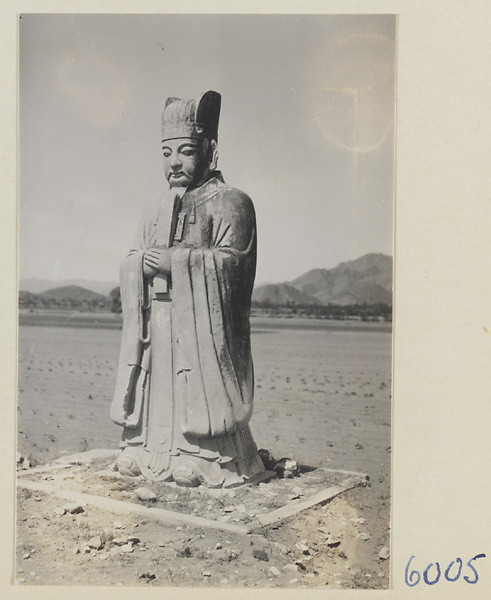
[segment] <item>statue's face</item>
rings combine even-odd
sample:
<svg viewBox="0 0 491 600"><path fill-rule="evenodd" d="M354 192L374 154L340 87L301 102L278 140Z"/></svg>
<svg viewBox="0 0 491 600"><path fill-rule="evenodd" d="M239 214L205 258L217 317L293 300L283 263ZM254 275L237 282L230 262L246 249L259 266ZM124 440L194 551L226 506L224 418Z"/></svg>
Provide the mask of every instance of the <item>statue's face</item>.
<svg viewBox="0 0 491 600"><path fill-rule="evenodd" d="M189 188L198 183L207 173L209 169L202 142L191 138L180 138L180 139L163 140L163 150L164 172L165 176L171 187Z"/></svg>

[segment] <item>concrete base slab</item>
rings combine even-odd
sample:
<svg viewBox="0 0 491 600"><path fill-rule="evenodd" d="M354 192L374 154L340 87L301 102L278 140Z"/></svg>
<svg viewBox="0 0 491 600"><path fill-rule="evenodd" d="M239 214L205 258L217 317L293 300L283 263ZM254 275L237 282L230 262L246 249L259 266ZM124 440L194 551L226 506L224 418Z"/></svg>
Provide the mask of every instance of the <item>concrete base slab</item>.
<svg viewBox="0 0 491 600"><path fill-rule="evenodd" d="M217 513L210 513L213 517L198 516L181 503L179 511L126 500L121 491L121 482L128 481L128 491L134 490L134 485L149 484L142 478L125 478L110 469L110 464L119 452L101 449L60 458L52 464L19 471L17 484L19 488L42 492L69 501L91 506L121 515L133 514L171 525L185 525L245 534L276 525L308 508L325 503L346 490L366 484L368 478L366 474L349 471L340 471L320 468L291 479L270 480L273 473L267 472L264 477L234 490L208 490L204 488L195 488L187 493L193 495L195 504L204 505L211 500L226 500L225 514L217 517ZM183 491L173 484L166 484L161 493L161 506L172 505L170 501L166 504L166 499L170 493ZM97 488L107 489L106 497L89 491ZM118 498L107 497L108 494L119 496ZM205 510L200 510L200 514L206 514ZM115 492L110 485L116 485Z"/></svg>

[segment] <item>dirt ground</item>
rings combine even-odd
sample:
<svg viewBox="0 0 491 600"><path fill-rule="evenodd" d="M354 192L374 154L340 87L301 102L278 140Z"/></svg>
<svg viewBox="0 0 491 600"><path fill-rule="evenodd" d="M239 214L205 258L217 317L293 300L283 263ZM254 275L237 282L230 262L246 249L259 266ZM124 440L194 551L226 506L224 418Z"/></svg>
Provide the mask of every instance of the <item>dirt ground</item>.
<svg viewBox="0 0 491 600"><path fill-rule="evenodd" d="M369 486L356 488L274 526L246 535L193 527L163 525L138 517L122 517L88 506L80 514L60 513L65 502L42 492L18 491L17 538L17 581L28 584L157 585L187 585L283 587L386 588L389 584L389 561L386 553L390 543L390 445L391 329L364 324L363 329L338 327L325 323L269 322L254 320L252 337L256 378L255 412L250 425L259 448L267 448L276 458L290 457L303 465L364 472L370 476ZM19 363L18 450L33 465L47 463L58 457L95 448L117 448L120 431L107 417L115 378L120 331L111 329L27 326L20 327ZM131 551L113 540L131 537ZM100 539L100 547L87 547L92 539Z"/></svg>

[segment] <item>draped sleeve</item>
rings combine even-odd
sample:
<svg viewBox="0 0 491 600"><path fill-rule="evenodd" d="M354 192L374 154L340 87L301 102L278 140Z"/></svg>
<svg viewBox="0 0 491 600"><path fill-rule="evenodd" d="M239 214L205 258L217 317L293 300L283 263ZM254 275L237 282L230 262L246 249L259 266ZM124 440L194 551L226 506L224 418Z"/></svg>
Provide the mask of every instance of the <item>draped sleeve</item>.
<svg viewBox="0 0 491 600"><path fill-rule="evenodd" d="M145 314L145 309L149 302L149 290L143 275L143 261L144 251L156 243L155 233L158 229L159 220L165 220L161 228L170 227L172 205L167 197L158 197L147 204L143 211L132 248L120 265L120 284L123 324L120 352L115 390L110 409L110 417L116 424L135 429L141 424L144 396L148 378L150 357L150 334L148 320Z"/></svg>
<svg viewBox="0 0 491 600"><path fill-rule="evenodd" d="M206 216L210 224L210 247L184 247L174 249L171 260L173 327L177 359L178 389L182 432L200 438L217 437L233 433L247 424L252 414L253 392L253 373L250 343L249 315L256 260L256 230L254 209L250 198L237 190L226 188L214 199L209 201Z"/></svg>

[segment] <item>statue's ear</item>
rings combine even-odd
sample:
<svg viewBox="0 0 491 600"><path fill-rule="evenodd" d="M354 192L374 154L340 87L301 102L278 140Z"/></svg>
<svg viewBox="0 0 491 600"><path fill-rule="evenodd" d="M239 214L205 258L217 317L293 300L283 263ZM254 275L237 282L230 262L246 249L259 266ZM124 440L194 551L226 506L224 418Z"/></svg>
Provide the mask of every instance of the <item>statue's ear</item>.
<svg viewBox="0 0 491 600"><path fill-rule="evenodd" d="M209 164L210 171L213 171L217 169L218 159L219 155L218 154L218 149L217 142L214 138L210 142L210 154L211 156Z"/></svg>
<svg viewBox="0 0 491 600"><path fill-rule="evenodd" d="M221 104L221 96L219 93L210 90L201 95L198 101L196 115L196 121L204 126L209 134L216 138L218 133L218 127Z"/></svg>

